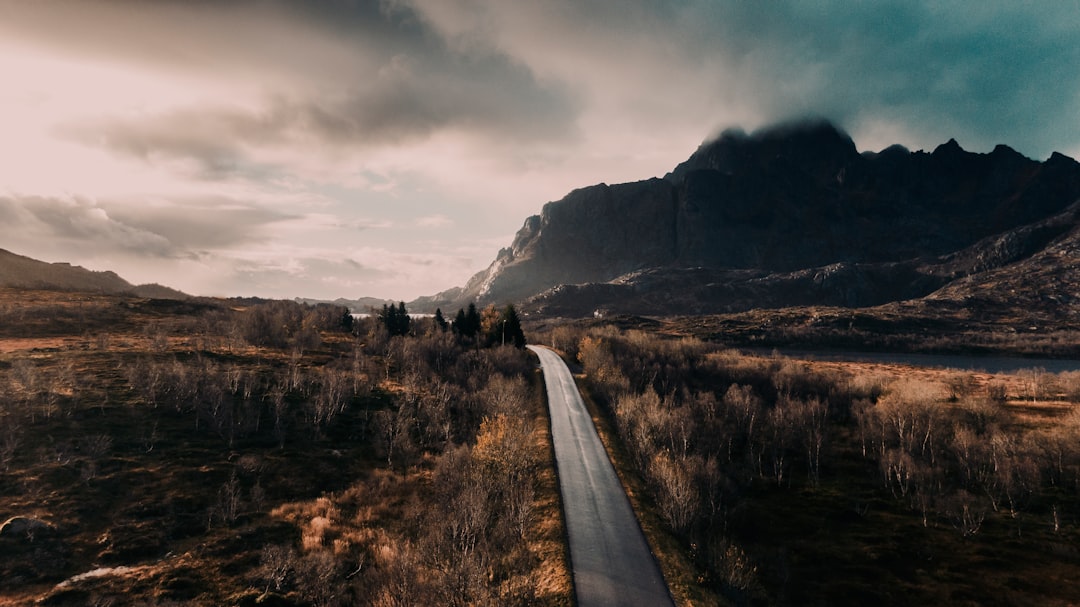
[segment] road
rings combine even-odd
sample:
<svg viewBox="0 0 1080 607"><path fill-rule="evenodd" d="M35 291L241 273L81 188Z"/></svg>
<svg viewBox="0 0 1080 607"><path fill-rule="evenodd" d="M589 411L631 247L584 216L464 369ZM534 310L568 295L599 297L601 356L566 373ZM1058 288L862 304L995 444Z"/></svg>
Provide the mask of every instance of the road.
<svg viewBox="0 0 1080 607"><path fill-rule="evenodd" d="M546 383L555 455L569 543L570 556L578 607L615 606L673 606L669 592L621 484L607 455L568 368L559 356L548 348L528 346L540 359Z"/></svg>

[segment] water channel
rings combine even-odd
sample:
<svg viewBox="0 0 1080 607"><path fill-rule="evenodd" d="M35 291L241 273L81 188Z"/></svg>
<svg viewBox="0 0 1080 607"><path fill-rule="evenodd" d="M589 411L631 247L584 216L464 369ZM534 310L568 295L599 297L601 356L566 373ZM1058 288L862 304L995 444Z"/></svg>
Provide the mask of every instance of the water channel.
<svg viewBox="0 0 1080 607"><path fill-rule="evenodd" d="M920 367L980 371L991 373L1012 373L1024 369L1040 368L1051 373L1080 370L1080 360L1064 359L1047 359L1016 357L905 353L883 353L863 352L780 350L752 351L757 354L768 354L774 351L781 355L794 359L847 362L864 362L890 364L900 364Z"/></svg>

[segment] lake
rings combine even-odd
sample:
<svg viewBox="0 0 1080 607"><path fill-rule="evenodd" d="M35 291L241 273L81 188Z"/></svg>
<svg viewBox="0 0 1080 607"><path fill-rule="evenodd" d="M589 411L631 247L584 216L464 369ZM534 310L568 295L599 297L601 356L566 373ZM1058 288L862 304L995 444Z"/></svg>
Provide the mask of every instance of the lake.
<svg viewBox="0 0 1080 607"><path fill-rule="evenodd" d="M795 359L847 362L862 362L900 364L923 367L978 371L993 373L1011 373L1023 369L1041 368L1052 373L1080 370L1080 360L987 356L905 353L883 353L828 351L806 351L777 349L780 355ZM760 354L774 352L761 350L754 352Z"/></svg>

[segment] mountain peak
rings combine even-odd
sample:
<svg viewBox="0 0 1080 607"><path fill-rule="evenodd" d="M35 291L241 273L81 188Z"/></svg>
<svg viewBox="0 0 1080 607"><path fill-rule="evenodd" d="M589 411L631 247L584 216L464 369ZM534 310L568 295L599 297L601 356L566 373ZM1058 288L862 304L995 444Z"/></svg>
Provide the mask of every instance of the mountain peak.
<svg viewBox="0 0 1080 607"><path fill-rule="evenodd" d="M932 153L932 156L944 158L945 157L953 157L959 154L966 153L954 138L950 138L947 142L936 147Z"/></svg>
<svg viewBox="0 0 1080 607"><path fill-rule="evenodd" d="M778 163L799 168L812 174L833 175L858 154L853 141L844 131L825 119L803 119L761 128L749 135L738 129L725 129L718 138L703 143L693 155L664 178L674 183L681 183L689 172L700 170L712 170L731 175L757 170L764 166Z"/></svg>
<svg viewBox="0 0 1080 607"><path fill-rule="evenodd" d="M822 118L804 118L767 126L757 130L752 134L751 138L767 141L783 139L809 141L815 141L819 143L840 143L851 142L850 136L844 131L829 120Z"/></svg>

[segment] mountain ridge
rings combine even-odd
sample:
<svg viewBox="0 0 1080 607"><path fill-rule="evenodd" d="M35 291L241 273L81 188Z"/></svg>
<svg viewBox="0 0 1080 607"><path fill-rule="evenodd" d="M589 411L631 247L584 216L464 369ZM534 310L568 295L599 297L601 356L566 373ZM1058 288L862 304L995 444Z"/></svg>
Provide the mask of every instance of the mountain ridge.
<svg viewBox="0 0 1080 607"><path fill-rule="evenodd" d="M858 152L849 135L825 120L781 124L749 134L730 129L702 146L662 178L578 188L526 219L510 246L501 250L491 265L459 288L416 302L426 307L451 307L466 302L518 302L533 313L583 316L600 309L637 314L706 313L792 305L864 306L927 296L955 279L1019 262L1077 222L1072 204L1080 199L1080 163L1057 152L1040 163L1002 144L987 153L966 152L954 138L926 153L894 145L877 152Z"/></svg>
<svg viewBox="0 0 1080 607"><path fill-rule="evenodd" d="M49 263L14 253L0 248L0 287L10 288L52 290L117 294L127 294L156 299L189 299L190 296L177 290L157 284L133 285L112 271L94 271L65 262Z"/></svg>

